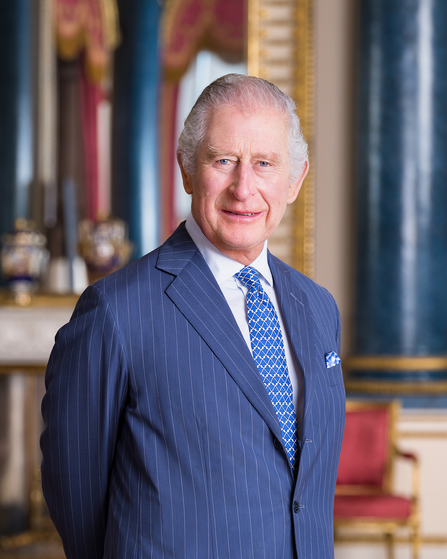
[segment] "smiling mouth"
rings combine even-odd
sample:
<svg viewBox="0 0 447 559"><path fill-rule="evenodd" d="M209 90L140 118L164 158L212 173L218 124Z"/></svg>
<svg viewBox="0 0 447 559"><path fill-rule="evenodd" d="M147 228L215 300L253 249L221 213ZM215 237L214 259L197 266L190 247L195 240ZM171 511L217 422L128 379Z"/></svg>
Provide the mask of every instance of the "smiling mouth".
<svg viewBox="0 0 447 559"><path fill-rule="evenodd" d="M249 217L250 216L254 216L259 214L259 212L237 212L226 210L226 212L234 215L241 216L245 216Z"/></svg>

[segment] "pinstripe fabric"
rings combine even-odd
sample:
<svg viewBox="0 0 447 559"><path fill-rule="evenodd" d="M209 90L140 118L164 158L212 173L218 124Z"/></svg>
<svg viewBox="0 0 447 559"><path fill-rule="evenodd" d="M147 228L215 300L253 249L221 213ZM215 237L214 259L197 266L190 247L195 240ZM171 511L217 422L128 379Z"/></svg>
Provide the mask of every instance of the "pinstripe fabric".
<svg viewBox="0 0 447 559"><path fill-rule="evenodd" d="M289 338L305 377L305 397L300 464L296 482L281 440L280 426L253 359L215 279L183 226L159 249L85 290L69 323L58 332L46 375L47 392L41 405L46 426L41 438L43 487L52 518L60 532L68 558L220 559L331 559L333 555L332 514L334 489L344 421L344 391L340 365L326 370L324 355L333 350L339 353L339 317L333 298L323 289L270 255L269 261Z"/></svg>

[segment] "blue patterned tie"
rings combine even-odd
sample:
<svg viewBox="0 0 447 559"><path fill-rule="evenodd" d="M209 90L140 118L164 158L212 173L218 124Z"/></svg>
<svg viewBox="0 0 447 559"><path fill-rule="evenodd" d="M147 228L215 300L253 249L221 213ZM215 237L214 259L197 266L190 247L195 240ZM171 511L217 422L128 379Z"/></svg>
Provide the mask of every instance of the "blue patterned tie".
<svg viewBox="0 0 447 559"><path fill-rule="evenodd" d="M293 468L295 463L297 446L296 417L293 402L293 392L289 376L280 326L277 314L272 303L263 289L258 276L258 272L253 268L247 266L235 275L248 289L246 299L249 330L253 356L276 412L280 423L284 444Z"/></svg>

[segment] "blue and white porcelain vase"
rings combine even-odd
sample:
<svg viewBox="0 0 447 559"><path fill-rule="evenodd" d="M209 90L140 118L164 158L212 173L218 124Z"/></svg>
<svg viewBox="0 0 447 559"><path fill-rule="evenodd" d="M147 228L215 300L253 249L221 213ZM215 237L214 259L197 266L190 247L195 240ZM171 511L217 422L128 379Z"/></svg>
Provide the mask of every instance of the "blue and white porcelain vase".
<svg viewBox="0 0 447 559"><path fill-rule="evenodd" d="M1 238L2 243L1 258L1 268L3 276L7 279L13 297L17 304L25 306L31 302L32 294L36 291L47 266L49 258L49 251L45 248L47 240L43 234L34 229L34 225L26 220L20 218L15 221L15 228L13 232L3 234Z"/></svg>
<svg viewBox="0 0 447 559"><path fill-rule="evenodd" d="M117 270L123 266L129 261L133 248L133 244L128 239L126 223L119 219L105 219L96 221L84 220L79 224L79 242L80 254L85 261L91 283Z"/></svg>

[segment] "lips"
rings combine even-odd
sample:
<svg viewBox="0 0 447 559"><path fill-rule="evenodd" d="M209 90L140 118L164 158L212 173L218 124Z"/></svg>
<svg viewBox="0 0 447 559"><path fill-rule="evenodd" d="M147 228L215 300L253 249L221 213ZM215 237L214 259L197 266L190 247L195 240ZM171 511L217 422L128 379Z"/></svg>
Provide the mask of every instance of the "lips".
<svg viewBox="0 0 447 559"><path fill-rule="evenodd" d="M234 211L224 210L225 213L227 213L238 216L247 217L259 215L260 212L238 212Z"/></svg>

